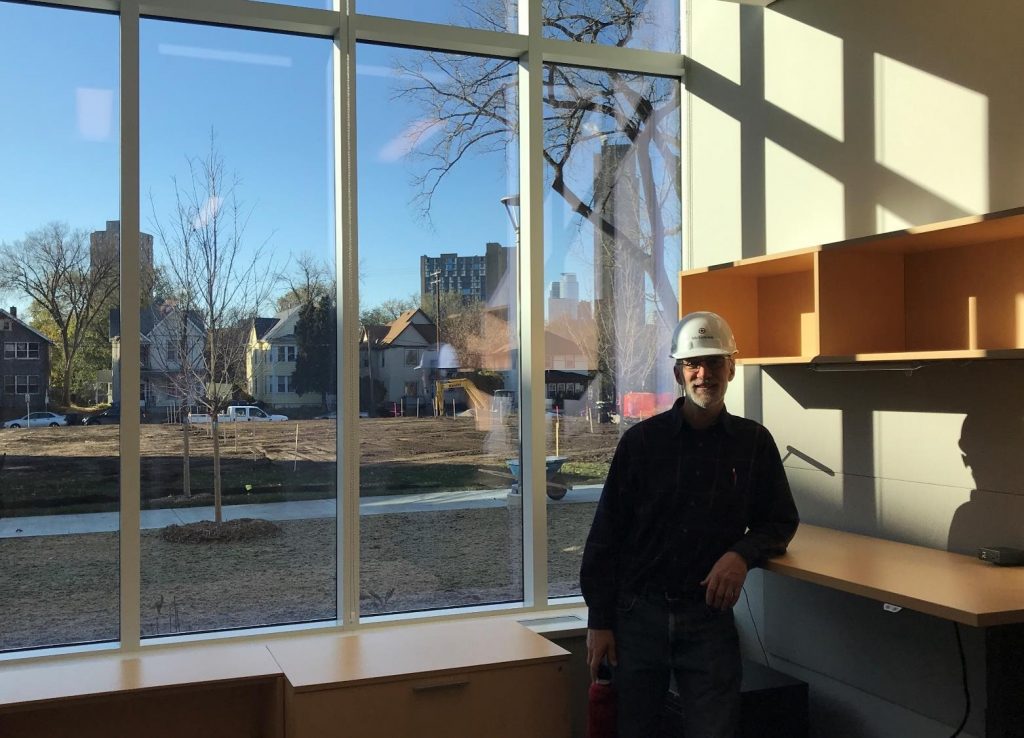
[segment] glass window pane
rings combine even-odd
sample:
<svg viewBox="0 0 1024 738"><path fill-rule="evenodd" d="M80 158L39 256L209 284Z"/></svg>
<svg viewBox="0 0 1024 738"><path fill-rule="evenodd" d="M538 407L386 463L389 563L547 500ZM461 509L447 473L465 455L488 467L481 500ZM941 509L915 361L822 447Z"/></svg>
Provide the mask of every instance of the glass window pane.
<svg viewBox="0 0 1024 738"><path fill-rule="evenodd" d="M357 57L361 356L360 392L361 606L364 615L522 599L522 507L511 490L518 461L518 368L515 234L501 199L516 190L516 65L512 62L375 46L360 46Z"/></svg>
<svg viewBox="0 0 1024 738"><path fill-rule="evenodd" d="M564 496L560 503L549 505L549 592L552 597L579 593L578 576L583 547L615 445L627 426L671 405L676 395L668 344L677 316L676 274L681 266L679 80L564 66L548 66L545 76L559 83L547 87L545 119L546 182L560 182L559 190L548 190L545 206L546 372L548 414L547 449L562 464L549 483L549 497ZM559 106L561 99L586 100L590 105Z"/></svg>
<svg viewBox="0 0 1024 738"><path fill-rule="evenodd" d="M578 42L678 53L680 49L680 2L673 0L543 0L544 32L545 37Z"/></svg>
<svg viewBox="0 0 1024 738"><path fill-rule="evenodd" d="M149 20L141 24L141 178L144 228L153 238L153 272L140 320L149 355L142 372L146 419L142 435L142 632L144 636L335 618L336 605L336 422L323 417L336 407L335 287L331 128L331 40ZM271 371L277 384L256 381L266 375L272 351L288 347Z"/></svg>
<svg viewBox="0 0 1024 738"><path fill-rule="evenodd" d="M331 10L336 9L335 6L339 1L344 6L344 0L265 0L267 2L272 2L275 4L286 5L310 8Z"/></svg>
<svg viewBox="0 0 1024 738"><path fill-rule="evenodd" d="M356 0L356 11L361 14L382 16L410 20L498 31L517 32L517 16L518 0L435 0L428 2L405 0Z"/></svg>
<svg viewBox="0 0 1024 738"><path fill-rule="evenodd" d="M119 300L119 269L116 255L91 246L119 216L118 24L115 16L3 2L0 8L0 160L10 176L0 177L0 338L4 342L0 376L0 463L0 650L114 640L119 636L118 508L119 504L118 427L83 427L82 417L108 404L112 356L106 315ZM72 347L65 353L61 336L67 336ZM83 311L77 322L67 317L76 310ZM88 286L94 290L90 300L83 295Z"/></svg>

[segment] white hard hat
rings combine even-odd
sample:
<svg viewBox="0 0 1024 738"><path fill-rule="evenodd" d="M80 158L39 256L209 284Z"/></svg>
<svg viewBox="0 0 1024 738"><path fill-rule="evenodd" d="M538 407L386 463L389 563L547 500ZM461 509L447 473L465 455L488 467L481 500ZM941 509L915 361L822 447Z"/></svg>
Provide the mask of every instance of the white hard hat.
<svg viewBox="0 0 1024 738"><path fill-rule="evenodd" d="M712 355L734 355L737 351L735 338L727 322L716 313L704 311L690 313L682 318L677 325L672 336L670 356L676 360Z"/></svg>

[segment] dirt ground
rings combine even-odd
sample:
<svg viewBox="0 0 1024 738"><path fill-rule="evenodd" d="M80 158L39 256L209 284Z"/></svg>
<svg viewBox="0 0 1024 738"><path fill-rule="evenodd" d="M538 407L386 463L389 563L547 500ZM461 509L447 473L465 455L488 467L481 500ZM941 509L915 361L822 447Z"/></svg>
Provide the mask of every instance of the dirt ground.
<svg viewBox="0 0 1024 738"><path fill-rule="evenodd" d="M359 419L362 494L390 494L439 488L486 488L509 485L505 461L518 455L518 429L513 418L504 422L478 422L470 417ZM117 510L121 429L117 426L78 426L62 428L0 430L0 454L7 455L0 473L0 516ZM220 446L225 494L269 492L333 496L336 461L336 423L328 420L300 420L277 423L222 424ZM184 433L179 425L145 424L140 428L141 494L146 507L160 506L183 493ZM608 462L618 437L619 426L592 424L585 418L558 419L557 452L574 463ZM188 438L192 494L212 493L213 439L208 426L194 426ZM547 454L556 452L554 421L549 418Z"/></svg>
<svg viewBox="0 0 1024 738"><path fill-rule="evenodd" d="M188 544L165 542L158 531L142 532L142 629L148 635L330 619L335 618L336 546L333 520L280 521L281 535L261 540ZM360 604L363 614L419 610L520 599L521 595L521 510L511 507L364 516L361 521ZM118 637L118 535L113 533L0 539L0 650ZM480 428L469 418L390 418L360 420L361 470L412 465L417 476L428 478L456 465L499 468L515 454L517 432L515 426ZM105 483L117 489L118 427L0 430L0 452L8 454L0 477L0 499L8 495L14 480L45 470L73 490L76 477L113 462L113 476ZM333 421L307 421L250 425L228 430L221 444L227 464L252 466L254 456L264 465L310 475L317 466L335 467L335 426ZM593 503L549 505L549 581L552 595L575 592L582 547L593 513ZM608 461L619 434L616 426L591 426L585 419L559 420L559 454L583 461ZM146 424L140 439L143 457L156 462L156 475L171 477L182 468L180 428ZM194 460L209 455L213 440L200 432L190 437ZM493 475L482 475L481 483L498 486ZM549 429L549 454L554 452L554 428Z"/></svg>

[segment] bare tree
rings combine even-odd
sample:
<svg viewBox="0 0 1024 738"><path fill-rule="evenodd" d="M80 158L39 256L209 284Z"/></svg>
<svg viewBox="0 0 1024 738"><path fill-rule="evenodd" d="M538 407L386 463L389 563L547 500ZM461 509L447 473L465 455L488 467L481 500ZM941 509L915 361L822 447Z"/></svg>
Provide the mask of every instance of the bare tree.
<svg viewBox="0 0 1024 738"><path fill-rule="evenodd" d="M613 240L621 254L644 266L658 307L653 312L673 320L677 310L673 282L663 260L667 239L679 234L678 222L666 223L663 213L668 195L678 201L681 192L678 123L680 99L678 83L648 75L551 64L544 67L544 154L547 184L601 236ZM454 166L471 155L503 150L519 131L515 109L517 66L510 61L436 52L419 54L399 66L402 75L396 95L420 106L430 132L410 155L416 167L416 200L423 214L429 216L433 198ZM626 46L631 40L648 4L642 0L554 0L547 5L544 22L548 35L573 41ZM642 239L622 228L605 196L614 187L590 187L591 182L574 183L574 169L585 167L584 157L608 144L621 142L630 146L629 172L621 171L639 182L635 206L647 237ZM475 26L500 31L507 25L503 0L486 0L482 3L463 3L467 16Z"/></svg>
<svg viewBox="0 0 1024 738"><path fill-rule="evenodd" d="M402 313L420 306L420 297L415 293L405 298L388 298L372 308L360 310L360 322L364 325L385 325L397 319Z"/></svg>
<svg viewBox="0 0 1024 738"><path fill-rule="evenodd" d="M309 303L315 303L324 297L334 298L336 286L333 270L330 265L319 260L310 252L304 252L294 260L291 271L282 272L278 279L287 286L286 292L275 302L278 312Z"/></svg>
<svg viewBox="0 0 1024 738"><path fill-rule="evenodd" d="M70 405L73 370L93 325L104 316L104 307L117 295L119 267L116 254L97 253L91 264L88 234L82 230L72 230L66 223L54 222L28 234L24 240L0 247L0 256L6 264L0 276L0 288L24 294L44 313L60 347L61 370L58 374L62 377L61 400L64 405Z"/></svg>
<svg viewBox="0 0 1024 738"><path fill-rule="evenodd" d="M439 328L440 343L450 345L458 358L459 367L467 370L481 368L483 360L481 354L480 339L484 326L485 303L478 300L463 300L461 294L454 292L441 292L439 296L423 295L421 309ZM440 317L437 313L438 302L441 310Z"/></svg>
<svg viewBox="0 0 1024 738"><path fill-rule="evenodd" d="M176 201L173 212L161 219L151 197L153 226L168 258L166 276L178 301L176 306L183 316L177 346L179 371L169 376L183 407L199 404L210 416L213 446L213 473L215 522L222 522L222 480L218 415L232 402L238 373L246 361L248 328L269 299L276 273L265 256L266 241L251 247L244 236L251 209L246 210L238 197L239 178L226 170L212 133L209 151L203 158L188 158L188 177L184 182L172 177ZM198 333L186 329L192 317L203 327ZM183 428L186 440L186 466L188 429L187 414L183 412Z"/></svg>

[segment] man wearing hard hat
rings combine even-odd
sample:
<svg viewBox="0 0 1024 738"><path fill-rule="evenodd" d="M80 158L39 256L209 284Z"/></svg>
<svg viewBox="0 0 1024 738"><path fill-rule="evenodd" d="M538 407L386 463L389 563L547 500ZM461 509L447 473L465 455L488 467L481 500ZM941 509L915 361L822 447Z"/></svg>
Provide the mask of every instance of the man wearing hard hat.
<svg viewBox="0 0 1024 738"><path fill-rule="evenodd" d="M581 589L589 609L587 648L592 679L603 659L611 663L618 696L618 738L645 738L656 735L671 674L675 677L683 709L684 735L693 738L732 738L738 725L741 669L738 639L732 613L749 569L783 552L797 529L798 517L776 444L767 430L756 422L729 414L723 401L735 372L736 341L726 321L713 312L697 312L684 316L675 329L671 347L675 377L685 393L671 409L633 426L619 439L583 554Z"/></svg>

